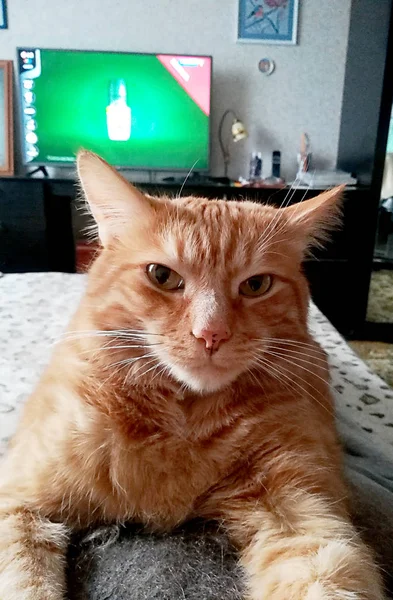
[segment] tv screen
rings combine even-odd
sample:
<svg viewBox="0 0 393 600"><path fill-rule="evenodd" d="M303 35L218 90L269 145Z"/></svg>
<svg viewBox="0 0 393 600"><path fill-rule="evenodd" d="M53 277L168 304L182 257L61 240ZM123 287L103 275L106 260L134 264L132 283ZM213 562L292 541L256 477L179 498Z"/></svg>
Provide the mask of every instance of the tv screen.
<svg viewBox="0 0 393 600"><path fill-rule="evenodd" d="M96 152L113 165L137 169L164 170L187 170L206 171L209 167L210 113L212 58L207 56L194 56L41 49L37 48L18 48L19 78L23 119L23 146L24 164L73 164L77 150L83 148Z"/></svg>

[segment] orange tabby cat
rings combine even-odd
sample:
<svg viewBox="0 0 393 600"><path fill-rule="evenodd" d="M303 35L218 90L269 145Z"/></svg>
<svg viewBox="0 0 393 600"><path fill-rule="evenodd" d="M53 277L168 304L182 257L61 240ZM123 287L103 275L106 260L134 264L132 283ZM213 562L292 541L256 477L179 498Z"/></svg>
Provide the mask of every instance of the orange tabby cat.
<svg viewBox="0 0 393 600"><path fill-rule="evenodd" d="M245 202L209 201L192 197L173 200L143 196L97 156L83 151L77 159L81 184L98 225L103 249L90 271L88 287L70 327L70 333L57 348L35 392L29 400L2 471L0 494L0 600L60 600L65 595L65 554L70 530L97 523L138 521L154 529L167 530L194 516L221 519L236 546L247 574L248 596L251 600L371 600L383 598L379 575L370 555L349 521L324 353L307 330L309 293L300 265L306 248L335 217L341 189L332 190L304 203L281 209Z"/></svg>

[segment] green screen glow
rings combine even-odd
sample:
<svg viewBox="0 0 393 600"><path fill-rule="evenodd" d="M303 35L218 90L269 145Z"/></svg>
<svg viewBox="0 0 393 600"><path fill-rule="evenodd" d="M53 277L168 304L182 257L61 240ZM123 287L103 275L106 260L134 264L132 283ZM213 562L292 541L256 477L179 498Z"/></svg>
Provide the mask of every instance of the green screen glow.
<svg viewBox="0 0 393 600"><path fill-rule="evenodd" d="M83 148L96 152L112 164L125 167L155 169L189 169L196 163L196 170L207 169L209 165L209 117L155 55L47 50L39 50L39 66L37 67L37 49L18 49L22 101L25 162L43 164L53 163L62 164L72 163L78 150Z"/></svg>

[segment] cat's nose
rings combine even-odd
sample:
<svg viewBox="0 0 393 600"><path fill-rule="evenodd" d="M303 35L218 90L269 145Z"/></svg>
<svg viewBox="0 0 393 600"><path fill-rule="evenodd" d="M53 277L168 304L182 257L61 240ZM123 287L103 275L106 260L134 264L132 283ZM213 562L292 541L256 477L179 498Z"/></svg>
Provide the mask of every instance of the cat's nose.
<svg viewBox="0 0 393 600"><path fill-rule="evenodd" d="M199 330L194 329L192 332L195 338L199 339L204 340L205 344L205 350L211 353L217 351L219 347L222 342L229 339L231 335L231 333L228 327L224 325L214 326L216 327L207 328L203 328Z"/></svg>

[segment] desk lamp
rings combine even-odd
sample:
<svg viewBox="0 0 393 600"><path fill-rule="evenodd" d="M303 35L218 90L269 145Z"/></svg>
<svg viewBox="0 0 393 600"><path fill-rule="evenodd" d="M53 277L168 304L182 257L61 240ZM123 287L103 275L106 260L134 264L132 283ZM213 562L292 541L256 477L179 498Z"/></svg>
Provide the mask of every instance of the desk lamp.
<svg viewBox="0 0 393 600"><path fill-rule="evenodd" d="M229 142L225 145L223 139L223 128L226 117L231 113L233 117L233 122L231 128L232 141L237 142L244 139L248 137L248 133L242 121L239 119L234 111L229 109L224 112L219 124L218 134L219 142L223 157L224 165L224 176L228 178L228 169L230 161Z"/></svg>

